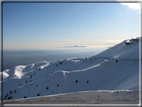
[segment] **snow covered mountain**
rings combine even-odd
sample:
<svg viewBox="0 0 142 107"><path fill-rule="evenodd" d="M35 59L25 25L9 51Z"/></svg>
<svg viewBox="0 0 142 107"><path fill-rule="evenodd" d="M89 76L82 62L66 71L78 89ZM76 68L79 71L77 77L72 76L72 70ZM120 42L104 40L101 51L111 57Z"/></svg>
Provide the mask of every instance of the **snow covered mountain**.
<svg viewBox="0 0 142 107"><path fill-rule="evenodd" d="M41 62L28 65L19 65L10 69L7 69L3 71L3 100L7 100L16 99L35 97L39 96L52 95L65 93L85 91L104 90L132 90L139 89L139 40L137 39L132 39L130 40L126 40L102 52L101 53L91 57L87 58L72 58L68 59L60 60L56 62L49 62L43 61Z"/></svg>

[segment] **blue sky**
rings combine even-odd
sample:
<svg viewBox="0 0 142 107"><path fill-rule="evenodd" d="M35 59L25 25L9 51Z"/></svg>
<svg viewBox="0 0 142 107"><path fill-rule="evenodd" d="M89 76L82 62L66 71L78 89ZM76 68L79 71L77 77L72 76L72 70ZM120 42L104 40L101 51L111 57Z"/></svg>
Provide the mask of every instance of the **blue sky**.
<svg viewBox="0 0 142 107"><path fill-rule="evenodd" d="M74 46L74 45L90 47L107 47L112 46L124 40L132 38L132 28L133 30L133 37L137 37L140 36L140 10L132 6L126 5L119 3L4 3L3 6L3 49L44 49L60 47L69 46Z"/></svg>

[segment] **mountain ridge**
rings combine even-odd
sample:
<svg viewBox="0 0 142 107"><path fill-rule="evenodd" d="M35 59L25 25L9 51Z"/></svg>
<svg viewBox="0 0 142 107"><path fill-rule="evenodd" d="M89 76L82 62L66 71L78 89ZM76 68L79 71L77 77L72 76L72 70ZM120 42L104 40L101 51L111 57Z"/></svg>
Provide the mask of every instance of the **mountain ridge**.
<svg viewBox="0 0 142 107"><path fill-rule="evenodd" d="M83 91L102 90L134 90L139 89L139 42L131 40L135 43L128 45L125 43L129 40L126 40L116 45L94 56L86 58L73 58L65 59L54 62L49 62L43 61L38 63L30 64L25 66L23 65L19 65L10 69L7 69L3 71L4 80L3 81L3 100L7 100L25 98L48 95L52 95L64 93L77 92Z"/></svg>

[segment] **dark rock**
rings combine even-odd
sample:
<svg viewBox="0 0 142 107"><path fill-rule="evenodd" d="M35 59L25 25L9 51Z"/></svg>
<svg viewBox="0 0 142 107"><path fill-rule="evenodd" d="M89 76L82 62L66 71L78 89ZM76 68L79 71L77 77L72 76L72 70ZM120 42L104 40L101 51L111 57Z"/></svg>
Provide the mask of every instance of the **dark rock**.
<svg viewBox="0 0 142 107"><path fill-rule="evenodd" d="M6 99L8 95L7 93L4 99Z"/></svg>
<svg viewBox="0 0 142 107"><path fill-rule="evenodd" d="M62 61L58 63L60 64L64 63L62 62Z"/></svg>
<svg viewBox="0 0 142 107"><path fill-rule="evenodd" d="M8 100L11 98L9 95Z"/></svg>

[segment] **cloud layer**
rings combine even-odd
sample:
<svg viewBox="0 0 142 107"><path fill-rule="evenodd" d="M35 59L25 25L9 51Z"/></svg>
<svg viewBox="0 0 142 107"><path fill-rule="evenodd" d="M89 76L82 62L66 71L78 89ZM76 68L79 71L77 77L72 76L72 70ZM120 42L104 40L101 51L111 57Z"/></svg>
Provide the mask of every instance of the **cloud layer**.
<svg viewBox="0 0 142 107"><path fill-rule="evenodd" d="M140 10L140 3L120 3L123 5L127 6L132 9L136 10Z"/></svg>

